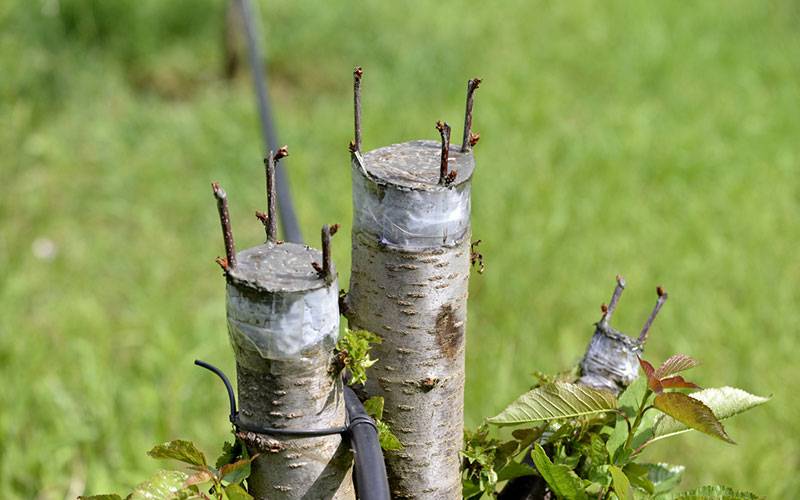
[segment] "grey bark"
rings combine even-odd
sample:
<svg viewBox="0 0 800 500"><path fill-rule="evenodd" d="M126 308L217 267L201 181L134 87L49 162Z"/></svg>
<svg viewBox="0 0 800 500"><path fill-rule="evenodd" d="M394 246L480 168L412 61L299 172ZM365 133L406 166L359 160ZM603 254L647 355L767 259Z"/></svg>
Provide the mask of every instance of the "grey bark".
<svg viewBox="0 0 800 500"><path fill-rule="evenodd" d="M367 396L381 396L385 399L384 418L405 447L401 450L384 452L393 498L461 499L459 452L462 448L465 328L470 262L470 233L469 222L470 182L474 161L470 153L464 154L454 148L449 151L451 170L457 170L455 181L449 186L439 186L440 144L434 141L417 141L382 148L364 154L354 153L352 170L354 205L351 287L347 299L351 327L369 330L384 339L373 350L377 363L371 368L365 390Z"/></svg>
<svg viewBox="0 0 800 500"><path fill-rule="evenodd" d="M269 242L238 253L237 266L227 273L227 314L230 339L236 358L241 423L273 428L305 430L344 426L345 410L340 376L331 367L333 350L338 334L338 287L335 279L329 284L317 275L311 264L321 260L320 252L300 244ZM248 482L250 493L259 499L355 499L352 481L352 455L346 442L337 434L320 437L298 437L240 432L251 454L261 454L254 462Z"/></svg>

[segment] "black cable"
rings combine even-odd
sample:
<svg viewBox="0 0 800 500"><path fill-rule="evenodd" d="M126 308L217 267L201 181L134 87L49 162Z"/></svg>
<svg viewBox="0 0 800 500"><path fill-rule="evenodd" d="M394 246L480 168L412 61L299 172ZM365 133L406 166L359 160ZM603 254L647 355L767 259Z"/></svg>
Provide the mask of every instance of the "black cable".
<svg viewBox="0 0 800 500"><path fill-rule="evenodd" d="M259 43L260 37L254 17L254 9L250 0L236 0L244 22L245 27L251 73L256 94L260 121L262 126L262 139L268 151L275 150L279 147L268 95L263 52ZM282 160L281 167L276 170L276 176L278 207L284 239L291 242L302 243L302 236L293 206L286 170L286 160Z"/></svg>
<svg viewBox="0 0 800 500"><path fill-rule="evenodd" d="M193 364L204 368L214 373L221 379L225 386L229 400L230 413L229 414L229 420L234 423L238 415L234 390L229 380L222 370L208 363L201 360L195 360Z"/></svg>
<svg viewBox="0 0 800 500"><path fill-rule="evenodd" d="M387 500L391 498L385 465L382 450L379 442L377 428L372 418L367 415L363 405L355 393L349 386L344 386L344 395L346 410L350 419L349 433L354 454L354 480L359 500Z"/></svg>
<svg viewBox="0 0 800 500"><path fill-rule="evenodd" d="M355 471L354 481L359 500L390 500L390 496L387 475L379 440L377 427L374 420L366 412L363 405L353 390L348 386L344 385L344 398L348 425L334 428L295 430L271 428L245 424L239 420L234 391L228 377L218 368L201 360L195 360L194 364L209 370L215 374L223 381L229 398L230 414L229 418L237 431L244 430L261 434L303 437L317 437L336 434L349 436L354 453Z"/></svg>
<svg viewBox="0 0 800 500"><path fill-rule="evenodd" d="M222 370L208 363L201 360L195 360L194 364L210 371L217 375L223 382L225 386L229 400L229 406L230 410L229 417L230 422L239 430L240 429L262 434L283 435L303 437L313 437L337 434L342 434L348 432L348 426L343 426L331 428L317 429L308 429L298 430L264 427L250 424L242 423L237 410L234 390L229 380Z"/></svg>

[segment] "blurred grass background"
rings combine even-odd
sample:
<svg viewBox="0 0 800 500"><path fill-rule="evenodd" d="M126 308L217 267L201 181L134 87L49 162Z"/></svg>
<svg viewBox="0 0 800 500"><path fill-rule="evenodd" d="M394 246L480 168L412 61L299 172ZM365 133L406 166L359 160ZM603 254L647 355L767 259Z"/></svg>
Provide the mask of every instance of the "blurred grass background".
<svg viewBox="0 0 800 500"><path fill-rule="evenodd" d="M693 434L653 448L649 457L688 465L684 488L714 481L781 499L800 496L800 411L798 367L800 199L799 162L800 5L791 1L669 2L325 2L261 2L273 98L281 141L290 144L289 175L305 235L315 236L321 223L351 220L347 143L351 137L351 69L363 64L365 148L416 138L436 139L435 120L447 118L460 138L466 79L476 75L485 78L476 98L475 129L481 133L474 184L474 235L487 259L487 273L472 278L469 316L467 415L471 426L498 411L531 383L532 371L556 372L580 359L618 272L629 282L615 323L623 330L637 333L654 301L656 283L669 290L670 298L652 333L647 355L656 362L678 351L704 360L692 377L703 386L735 385L775 400L726 424L738 447ZM222 79L224 0L123 1L5 0L0 3L0 475L4 498L56 499L129 488L160 466L144 454L154 442L180 437L197 441L212 455L228 434L225 393L218 381L191 365L198 356L234 373L224 317L224 284L213 258L223 252L209 181L220 180L228 191L239 248L259 243L264 233L251 213L263 204L260 131L248 74L229 82ZM344 283L350 266L347 233L333 247Z"/></svg>

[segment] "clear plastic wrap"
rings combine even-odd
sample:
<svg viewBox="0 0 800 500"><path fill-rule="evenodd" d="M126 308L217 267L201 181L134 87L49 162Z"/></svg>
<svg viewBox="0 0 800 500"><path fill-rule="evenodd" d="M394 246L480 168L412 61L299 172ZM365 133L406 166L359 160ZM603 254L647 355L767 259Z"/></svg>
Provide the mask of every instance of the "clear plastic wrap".
<svg viewBox="0 0 800 500"><path fill-rule="evenodd" d="M242 362L249 358L246 352L255 350L262 359L276 360L297 358L302 351L325 341L325 345L334 345L338 336L339 327L338 294L336 281L329 286L303 293L293 292L259 293L257 301L251 293L244 293L236 286L229 286L227 301L229 335L238 359Z"/></svg>
<svg viewBox="0 0 800 500"><path fill-rule="evenodd" d="M353 187L353 231L370 233L383 244L409 249L418 249L454 245L461 241L469 230L470 210L470 186L469 177L471 169L465 171L461 181L451 186L444 186L419 181L400 183L373 176L363 165L364 159L356 155L352 164ZM428 165L419 166L414 163L407 165L413 176L415 168L431 170ZM395 145L396 149L407 145Z"/></svg>

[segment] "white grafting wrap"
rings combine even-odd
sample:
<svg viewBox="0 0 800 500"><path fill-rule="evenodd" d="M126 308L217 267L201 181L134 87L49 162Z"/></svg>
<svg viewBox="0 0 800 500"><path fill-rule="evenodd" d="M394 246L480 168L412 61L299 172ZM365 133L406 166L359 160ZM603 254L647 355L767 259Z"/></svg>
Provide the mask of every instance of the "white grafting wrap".
<svg viewBox="0 0 800 500"><path fill-rule="evenodd" d="M382 183L369 177L357 166L353 165L352 171L353 181L353 202L354 210L353 231L364 231L376 237L381 243L408 249L429 248L442 245L450 246L458 243L468 231L470 214L470 182L450 187L437 186L426 189L419 189Z"/></svg>
<svg viewBox="0 0 800 500"><path fill-rule="evenodd" d="M259 300L254 300L253 294L242 294L237 286L229 285L227 297L228 321L230 339L235 351L244 354L255 349L261 358L275 360L295 358L305 349L327 340L331 346L335 345L339 331L338 284L335 280L331 285L303 293L289 292L262 293L258 295ZM246 363L251 356L237 356L240 363ZM258 370L258 365L249 367Z"/></svg>

